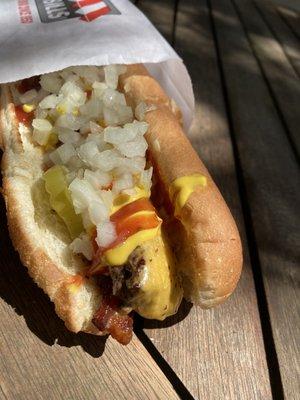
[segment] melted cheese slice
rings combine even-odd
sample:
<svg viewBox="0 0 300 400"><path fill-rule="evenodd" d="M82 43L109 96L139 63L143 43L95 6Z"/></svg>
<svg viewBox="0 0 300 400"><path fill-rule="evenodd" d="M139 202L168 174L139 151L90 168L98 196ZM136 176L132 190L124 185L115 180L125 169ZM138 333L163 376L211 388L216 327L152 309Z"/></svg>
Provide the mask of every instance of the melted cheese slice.
<svg viewBox="0 0 300 400"><path fill-rule="evenodd" d="M137 295L133 300L131 305L135 311L145 318L163 320L167 317L176 313L183 297L183 291L181 281L176 272L176 264L173 255L163 239L161 229L156 237L143 243L141 246L144 256L146 271L143 281Z"/></svg>

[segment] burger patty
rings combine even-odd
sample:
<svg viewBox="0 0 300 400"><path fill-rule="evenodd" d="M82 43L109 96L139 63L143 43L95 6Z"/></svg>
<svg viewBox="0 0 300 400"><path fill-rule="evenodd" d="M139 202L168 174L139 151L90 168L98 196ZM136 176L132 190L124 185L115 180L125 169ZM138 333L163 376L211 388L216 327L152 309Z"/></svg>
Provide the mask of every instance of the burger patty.
<svg viewBox="0 0 300 400"><path fill-rule="evenodd" d="M130 255L127 262L123 266L119 267L109 267L109 274L112 280L113 286L113 295L115 295L123 301L125 306L130 306L131 302L135 298L145 279L146 278L147 270L144 254L144 252L139 245Z"/></svg>

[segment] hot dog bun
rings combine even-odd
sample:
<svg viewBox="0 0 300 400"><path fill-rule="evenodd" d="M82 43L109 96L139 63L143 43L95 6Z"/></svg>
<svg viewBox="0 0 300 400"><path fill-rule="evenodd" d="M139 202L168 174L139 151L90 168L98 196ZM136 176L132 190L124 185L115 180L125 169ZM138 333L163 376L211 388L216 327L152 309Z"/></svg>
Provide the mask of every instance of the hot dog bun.
<svg viewBox="0 0 300 400"><path fill-rule="evenodd" d="M167 193L172 182L179 177L200 173L208 177L208 182L205 188L198 187L188 200L182 210L181 218L182 224L180 232L177 236L177 254L181 267L181 271L184 276L185 297L205 308L214 306L224 301L233 291L239 279L242 266L242 249L239 234L233 218L225 202L207 170L184 133L180 121L178 110L166 95L159 85L148 73L143 65L131 65L120 78L120 82L129 102L135 106L142 101L149 106L155 105L155 109L146 113L145 119L149 126L146 137L152 157L158 169L159 174Z"/></svg>
<svg viewBox="0 0 300 400"><path fill-rule="evenodd" d="M57 315L65 321L66 326L70 331L77 332L81 331L100 334L91 321L99 306L101 298L99 289L92 279L87 280L77 275L84 265L77 256L76 258L68 247L71 241L66 228L55 213L51 211L49 200L41 181L41 177L43 173L43 154L38 146L34 146L30 140L19 128L10 91L9 85L3 85L1 92L1 102L0 129L3 154L2 158L3 194L7 209L7 217L9 232L15 248L18 252L22 262L27 268L30 275L38 285L50 298L54 302Z"/></svg>
<svg viewBox="0 0 300 400"><path fill-rule="evenodd" d="M132 106L136 106L142 101L156 108L145 113L145 119L149 126L146 140L159 177L167 194L173 181L179 177L199 173L207 176L207 184L205 188L199 187L189 197L181 212L179 230L171 239L172 247L175 251L184 279L185 297L204 307L210 307L219 303L226 299L234 289L240 275L242 262L241 244L235 223L222 197L204 166L183 132L181 124L181 113L172 100L168 98L158 83L151 77L143 66L132 64L120 78L120 89L126 94L127 100ZM1 93L0 144L4 153L2 158L3 192L6 204L9 230L13 243L29 273L35 281L49 296L54 303L57 314L64 320L67 328L74 332L83 331L97 334L101 334L91 321L101 302L101 294L94 278L85 278L80 274L85 263L69 249L71 239L63 222L52 210L42 180L44 169L44 154L40 147L33 144L31 139L18 123L11 94L12 85L3 85Z"/></svg>

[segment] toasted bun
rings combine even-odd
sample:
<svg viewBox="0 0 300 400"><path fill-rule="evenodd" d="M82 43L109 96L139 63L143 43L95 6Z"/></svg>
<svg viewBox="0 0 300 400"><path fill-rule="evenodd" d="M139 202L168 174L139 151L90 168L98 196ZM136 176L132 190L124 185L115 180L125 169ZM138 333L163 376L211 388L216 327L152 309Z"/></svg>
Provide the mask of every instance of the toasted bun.
<svg viewBox="0 0 300 400"><path fill-rule="evenodd" d="M182 220L177 238L177 254L185 280L185 296L205 307L213 306L228 297L236 285L240 274L242 261L241 245L237 229L230 213L225 203L204 166L191 146L181 128L181 113L173 101L168 98L159 85L141 65L128 66L127 73L121 77L120 82L129 102L136 105L142 101L150 105L155 105L156 109L146 113L146 121L150 124L147 138L151 154L158 168L159 175L167 191L172 181L181 176L196 173L203 173L209 178L207 187L198 189L191 195L183 209ZM4 153L2 158L3 192L6 204L9 230L13 243L29 273L34 280L49 296L54 303L57 314L64 320L67 328L74 332L82 331L100 334L91 321L101 302L101 293L93 278L87 279L81 275L84 265L80 257L74 255L69 248L71 240L64 224L56 214L52 212L42 179L44 159L40 147L32 145L28 130L17 121L9 85L3 85L1 92L0 125L0 146Z"/></svg>
<svg viewBox="0 0 300 400"><path fill-rule="evenodd" d="M130 65L120 79L120 84L132 106L136 106L142 101L156 109L146 112L145 119L149 125L149 129L146 135L152 158L158 170L157 172L168 194L171 183L177 178L196 173L204 174L209 179L206 187L199 187L189 198L182 210L181 218L180 231L177 236L177 255L182 273L184 277L185 297L205 308L214 306L224 301L233 291L239 279L242 266L242 251L240 237L234 220L223 198L205 167L182 130L178 109L166 95L157 82L148 74L146 69L140 65Z"/></svg>
<svg viewBox="0 0 300 400"><path fill-rule="evenodd" d="M91 321L100 304L101 299L99 289L93 281L82 278L79 274L82 269L83 264L79 257L74 256L68 247L70 240L66 227L56 214L52 212L41 178L43 171L43 155L40 149L32 144L26 133L26 129L19 129L11 96L9 85L3 85L1 93L0 136L1 147L4 152L2 159L3 191L7 209L7 217L9 230L14 246L19 253L23 264L27 267L30 275L34 280L48 295L55 305L56 312L65 322L68 329L74 332L82 331L100 334Z"/></svg>

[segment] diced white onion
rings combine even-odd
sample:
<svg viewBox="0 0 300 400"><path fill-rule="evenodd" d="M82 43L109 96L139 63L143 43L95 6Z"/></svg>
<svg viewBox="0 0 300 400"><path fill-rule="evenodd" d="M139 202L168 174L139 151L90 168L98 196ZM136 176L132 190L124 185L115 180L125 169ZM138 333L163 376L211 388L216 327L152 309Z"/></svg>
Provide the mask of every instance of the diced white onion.
<svg viewBox="0 0 300 400"><path fill-rule="evenodd" d="M118 75L117 66L115 65L106 65L108 66L104 66L105 81L108 87L113 88L111 89L116 89L118 84Z"/></svg>
<svg viewBox="0 0 300 400"><path fill-rule="evenodd" d="M50 132L52 129L52 125L48 120L44 119L33 119L32 124L33 128L34 128L39 131L46 132Z"/></svg>
<svg viewBox="0 0 300 400"><path fill-rule="evenodd" d="M56 164L61 165L62 163L62 161L57 150L59 150L57 149L53 151L49 154L49 155L50 160L56 165Z"/></svg>
<svg viewBox="0 0 300 400"><path fill-rule="evenodd" d="M70 185L72 181L76 178L77 174L77 172L75 171L71 171L67 173L66 176L67 181L69 185Z"/></svg>
<svg viewBox="0 0 300 400"><path fill-rule="evenodd" d="M29 103L33 102L36 98L38 93L37 94L37 90L33 89L32 89L28 91L27 91L23 94L19 96L19 99L21 103L26 104L24 103Z"/></svg>
<svg viewBox="0 0 300 400"><path fill-rule="evenodd" d="M37 143L42 146L47 144L50 134L49 130L48 132L44 131L40 131L36 129L34 129L33 132L33 140Z"/></svg>
<svg viewBox="0 0 300 400"><path fill-rule="evenodd" d="M69 186L69 190L70 190L73 203L76 213L80 213L89 207L90 201L98 201L99 197L97 193L89 182L83 179L75 178Z"/></svg>
<svg viewBox="0 0 300 400"><path fill-rule="evenodd" d="M107 172L110 171L116 167L118 167L120 162L122 161L122 158L119 153L114 150L107 150L95 155L93 159L93 164L94 166Z"/></svg>
<svg viewBox="0 0 300 400"><path fill-rule="evenodd" d="M77 156L79 155L75 155L71 156L67 163L68 168L71 170L77 170L77 169L85 167L85 165L83 161Z"/></svg>
<svg viewBox="0 0 300 400"><path fill-rule="evenodd" d="M96 145L97 145L99 151L107 150L111 148L111 146L107 144L104 140L104 138L103 134L96 133L92 133L88 135L85 141L86 142L92 142Z"/></svg>
<svg viewBox="0 0 300 400"><path fill-rule="evenodd" d="M114 193L118 193L125 189L129 189L133 187L133 179L132 175L128 173L124 173L114 181L113 188Z"/></svg>
<svg viewBox="0 0 300 400"><path fill-rule="evenodd" d="M73 145L69 143L65 143L57 148L57 151L62 162L64 164L68 163L72 156L76 156L76 152Z"/></svg>
<svg viewBox="0 0 300 400"><path fill-rule="evenodd" d="M43 109L48 109L55 108L60 101L62 97L61 96L57 96L53 94L47 96L39 103L39 107Z"/></svg>
<svg viewBox="0 0 300 400"><path fill-rule="evenodd" d="M107 88L107 85L105 83L101 82L95 82L92 84L94 96L100 99L102 99L104 93Z"/></svg>
<svg viewBox="0 0 300 400"><path fill-rule="evenodd" d="M45 74L41 76L40 81L41 87L45 90L49 92L58 94L63 83L62 79L59 77L58 73L48 73L50 74Z"/></svg>
<svg viewBox="0 0 300 400"><path fill-rule="evenodd" d="M115 225L108 219L115 197L122 193L134 196L136 184L142 185L148 192L151 188L152 167L145 171L147 143L144 136L148 129L148 124L144 122L145 114L151 107L142 102L135 109L135 121L132 108L126 104L125 96L117 90L119 75L125 72L126 67L119 65L111 65L104 67L86 66L70 67L58 72L43 75L40 80L41 88L38 92L24 93L26 102L34 95L34 101L37 106L33 123L33 138L38 144L46 145L50 135L54 131L58 136L59 144L56 150L47 155L54 164L63 164L68 172L66 176L75 212L81 215L85 229L97 228L97 242L99 246L106 247L116 239ZM70 248L75 252L83 254L90 261L92 254L91 241L85 233L73 241ZM104 130L103 125L107 126Z"/></svg>
<svg viewBox="0 0 300 400"><path fill-rule="evenodd" d="M85 80L91 84L94 82L99 80L101 75L101 71L99 67L93 66L78 66L72 68L73 72L79 76L79 77L83 77Z"/></svg>
<svg viewBox="0 0 300 400"><path fill-rule="evenodd" d="M90 121L90 130L92 134L97 134L102 133L104 129L98 124L92 121Z"/></svg>
<svg viewBox="0 0 300 400"><path fill-rule="evenodd" d="M102 201L91 201L88 208L90 218L91 222L95 225L97 225L106 220L109 218L109 210Z"/></svg>
<svg viewBox="0 0 300 400"><path fill-rule="evenodd" d="M130 142L120 143L116 145L116 146L120 153L129 158L140 156L140 157L144 157L148 146L146 141L142 136L139 140Z"/></svg>
<svg viewBox="0 0 300 400"><path fill-rule="evenodd" d="M153 167L148 168L150 169L145 170L141 173L140 178L141 183L147 191L151 189L152 181Z"/></svg>
<svg viewBox="0 0 300 400"><path fill-rule="evenodd" d="M104 91L102 99L105 106L109 107L113 107L117 109L118 106L122 105L126 105L126 100L124 94L118 92L118 91L108 88Z"/></svg>
<svg viewBox="0 0 300 400"><path fill-rule="evenodd" d="M126 158L120 158L118 161L118 167L116 168L116 172L118 173L131 172L132 174L136 174L141 172L145 169L146 161L144 157L135 157L130 159Z"/></svg>
<svg viewBox="0 0 300 400"><path fill-rule="evenodd" d="M84 209L86 210L82 210L80 214L81 214L83 225L86 231L90 231L94 226L90 219L88 209Z"/></svg>
<svg viewBox="0 0 300 400"><path fill-rule="evenodd" d="M107 173L103 172L99 170L95 171L93 171L86 169L84 173L84 179L91 183L95 189L100 189L107 186L111 183L112 179L111 175Z"/></svg>
<svg viewBox="0 0 300 400"><path fill-rule="evenodd" d="M112 222L108 220L101 223L97 225L97 234L96 241L99 247L106 247L110 245L116 238L116 233L115 226Z"/></svg>
<svg viewBox="0 0 300 400"><path fill-rule="evenodd" d="M79 109L80 113L90 119L92 118L96 119L96 118L100 119L102 117L103 113L103 105L101 101L96 98L92 98L82 105Z"/></svg>
<svg viewBox="0 0 300 400"><path fill-rule="evenodd" d="M38 119L44 119L46 118L48 114L47 110L44 110L38 107L35 111L35 117Z"/></svg>
<svg viewBox="0 0 300 400"><path fill-rule="evenodd" d="M147 107L146 103L142 102L141 102L136 106L135 110L135 114L136 118L140 121L142 121L144 120L147 109Z"/></svg>
<svg viewBox="0 0 300 400"><path fill-rule="evenodd" d="M104 106L103 110L103 114L106 125L118 125L119 121L118 113L114 109Z"/></svg>
<svg viewBox="0 0 300 400"><path fill-rule="evenodd" d="M147 131L149 126L148 123L144 122L140 122L135 120L131 123L128 123L124 125L124 129L129 132L132 131L135 133L134 138L137 136L143 136ZM132 140L131 138L130 140Z"/></svg>
<svg viewBox="0 0 300 400"><path fill-rule="evenodd" d="M127 136L126 136L123 128L119 127L108 127L104 129L104 140L109 143L114 144L123 143L121 142L127 141Z"/></svg>
<svg viewBox="0 0 300 400"><path fill-rule="evenodd" d="M94 254L92 243L88 235L86 234L82 234L77 238L70 244L70 248L74 253L79 254L83 254L86 258L87 260L91 261L93 257L93 252Z"/></svg>
<svg viewBox="0 0 300 400"><path fill-rule="evenodd" d="M101 198L104 203L107 207L109 209L111 209L113 201L113 194L111 190L101 190L100 195Z"/></svg>
<svg viewBox="0 0 300 400"><path fill-rule="evenodd" d="M135 111L135 115L137 119L137 120L142 121L145 119L145 114L150 111L153 111L157 109L157 106L153 104L151 105L147 105L146 103L142 102L141 102L136 106Z"/></svg>
<svg viewBox="0 0 300 400"><path fill-rule="evenodd" d="M119 105L117 111L118 112L119 124L121 124L122 125L127 123L132 122L133 118L133 112L131 107L129 106L123 105Z"/></svg>
<svg viewBox="0 0 300 400"><path fill-rule="evenodd" d="M66 81L68 82L64 83L60 90L61 93L66 97L76 106L80 106L84 104L86 99L87 95L75 82L71 81Z"/></svg>
<svg viewBox="0 0 300 400"><path fill-rule="evenodd" d="M76 143L80 139L80 135L79 132L66 128L59 127L55 129L58 135L59 140L63 143Z"/></svg>
<svg viewBox="0 0 300 400"><path fill-rule="evenodd" d="M87 122L79 128L81 129L79 130L81 135L85 135L90 132L90 124L91 123Z"/></svg>
<svg viewBox="0 0 300 400"><path fill-rule="evenodd" d="M88 164L91 165L93 164L94 155L99 154L99 151L96 143L92 141L88 141L81 145L78 150L78 153L81 159Z"/></svg>
<svg viewBox="0 0 300 400"><path fill-rule="evenodd" d="M55 125L55 126L67 128L74 130L76 130L80 129L81 126L85 124L86 121L84 117L78 116L72 115L74 114L66 113L68 114L60 115L57 119Z"/></svg>

